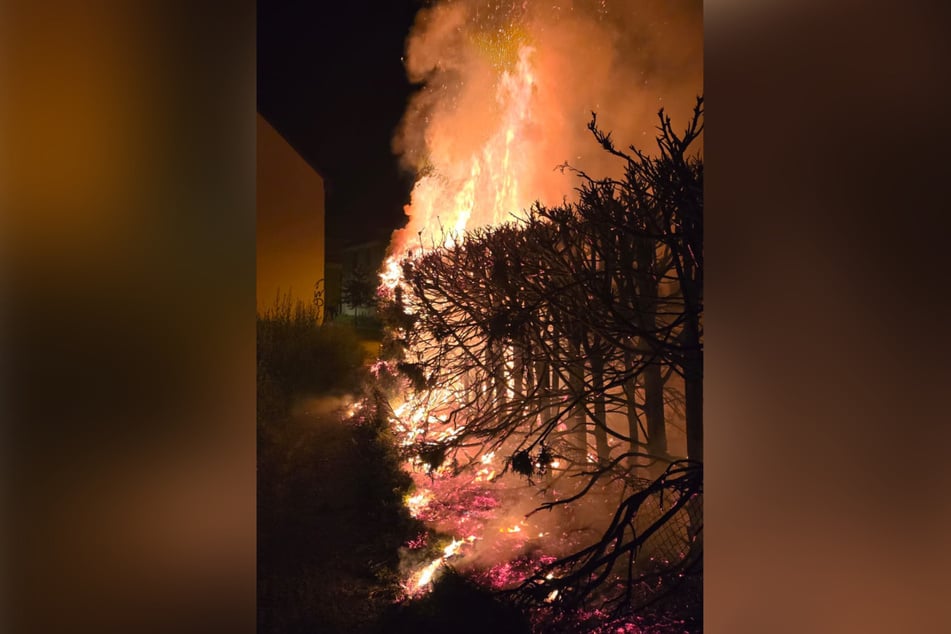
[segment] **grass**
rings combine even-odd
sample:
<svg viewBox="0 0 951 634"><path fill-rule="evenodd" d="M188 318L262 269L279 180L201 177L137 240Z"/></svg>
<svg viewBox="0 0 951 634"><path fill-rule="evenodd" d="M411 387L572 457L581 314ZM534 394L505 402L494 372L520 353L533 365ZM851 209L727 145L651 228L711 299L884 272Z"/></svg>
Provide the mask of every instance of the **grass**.
<svg viewBox="0 0 951 634"><path fill-rule="evenodd" d="M360 342L360 338L353 328L345 325L332 323L320 325L316 308L299 302L293 306L289 296L284 296L257 318L257 358L258 420L270 422L288 418L295 399L352 393L360 387L362 376L362 368L366 353Z"/></svg>

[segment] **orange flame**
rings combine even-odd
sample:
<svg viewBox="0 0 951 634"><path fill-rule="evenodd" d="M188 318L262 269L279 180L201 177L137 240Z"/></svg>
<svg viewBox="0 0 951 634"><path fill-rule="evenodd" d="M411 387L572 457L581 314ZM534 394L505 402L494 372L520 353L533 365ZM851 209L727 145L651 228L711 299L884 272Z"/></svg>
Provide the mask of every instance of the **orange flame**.
<svg viewBox="0 0 951 634"><path fill-rule="evenodd" d="M443 549L443 555L432 561L419 571L415 576L415 582L412 586L412 593L418 593L425 589L433 580L436 572L443 563L448 559L458 554L461 547L467 544L467 540L471 544L475 538L471 536L465 540L459 540L453 539L452 542Z"/></svg>
<svg viewBox="0 0 951 634"><path fill-rule="evenodd" d="M394 141L394 150L418 173L409 204L404 207L408 225L394 233L380 281L391 290L400 280L399 260L417 251L458 242L467 230L504 223L537 201L551 205L573 196L578 180L554 169L565 162L593 174L618 175L616 161L596 150L585 126L592 110L602 115L601 121L620 138L637 139L654 132L657 108L663 106L674 115L689 111L702 88L702 58L698 54L687 63L684 52L702 43L702 22L699 10L661 3L632 12L625 2L617 2L618 10L609 10L607 1L587 4L571 0L530 3L511 0L487 4L476 0L443 1L420 13L407 43L405 62L408 78L423 87L411 100ZM678 59L677 75L654 83L661 61Z"/></svg>
<svg viewBox="0 0 951 634"><path fill-rule="evenodd" d="M398 261L416 249L455 244L467 230L477 226L496 225L511 219L512 214L528 207L533 200L520 184L527 179L529 169L535 167L525 160L525 138L532 123L533 101L536 79L531 60L534 49L524 44L518 50L518 61L513 70L503 70L496 84L495 99L500 112L493 131L481 148L461 160L453 156L455 149L450 139L434 138L430 141L430 168L417 181L412 191L411 203L404 208L410 219L408 226L394 234L391 253L384 266L380 281L388 288L393 288L401 278ZM417 245L410 241L414 237L420 241Z"/></svg>
<svg viewBox="0 0 951 634"><path fill-rule="evenodd" d="M429 564L424 568L422 570L417 578L415 586L415 590L421 590L431 582L436 571L443 562L443 558L440 557Z"/></svg>
<svg viewBox="0 0 951 634"><path fill-rule="evenodd" d="M418 518L421 513L429 504L432 500L432 495L430 492L424 491L411 496L407 497L404 502L412 517Z"/></svg>

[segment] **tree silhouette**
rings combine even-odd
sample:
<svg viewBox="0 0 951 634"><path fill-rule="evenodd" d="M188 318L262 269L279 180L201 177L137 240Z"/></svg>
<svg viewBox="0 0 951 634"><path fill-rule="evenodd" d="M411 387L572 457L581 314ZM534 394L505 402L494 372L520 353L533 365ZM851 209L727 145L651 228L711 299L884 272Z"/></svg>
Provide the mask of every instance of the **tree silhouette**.
<svg viewBox="0 0 951 634"><path fill-rule="evenodd" d="M365 266L358 264L353 269L351 274L343 283L341 293L343 301L353 309L355 319L358 319L358 312L360 308L370 308L375 307L377 282L372 272Z"/></svg>

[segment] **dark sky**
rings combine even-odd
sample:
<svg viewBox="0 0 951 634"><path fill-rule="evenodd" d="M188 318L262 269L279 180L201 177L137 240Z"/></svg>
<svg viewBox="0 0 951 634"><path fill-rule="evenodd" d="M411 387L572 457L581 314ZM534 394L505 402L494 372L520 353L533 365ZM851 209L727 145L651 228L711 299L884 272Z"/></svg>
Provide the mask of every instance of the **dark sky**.
<svg viewBox="0 0 951 634"><path fill-rule="evenodd" d="M328 2L315 0L262 0L258 1L257 79L257 110L325 177L327 188L327 256L344 244L377 238L387 239L392 231L403 224L402 206L407 202L413 177L401 172L390 142L412 89L407 80L401 58L414 15L426 0L393 0Z"/></svg>

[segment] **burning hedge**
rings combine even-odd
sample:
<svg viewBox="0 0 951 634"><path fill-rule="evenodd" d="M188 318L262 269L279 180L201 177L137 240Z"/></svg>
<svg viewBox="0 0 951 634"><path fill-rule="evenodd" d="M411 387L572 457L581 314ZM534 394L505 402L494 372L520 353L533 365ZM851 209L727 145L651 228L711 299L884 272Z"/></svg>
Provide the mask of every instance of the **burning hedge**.
<svg viewBox="0 0 951 634"><path fill-rule="evenodd" d="M664 589L701 569L702 413L703 163L690 146L702 134L702 98L684 132L678 135L661 109L655 155L634 148L619 150L593 117L588 127L602 148L623 164L624 177L597 179L575 169L582 182L577 201L552 208L537 204L512 223L447 236L440 245L412 252L391 269L381 290L381 312L387 321L386 354L374 370L389 386L390 419L408 466L416 475L416 511L453 538L451 552L435 553L411 590L428 585L448 559L479 574L490 585L539 606L609 604L626 609L659 595L647 582L662 578ZM478 498L493 500L481 510L446 502Z"/></svg>

